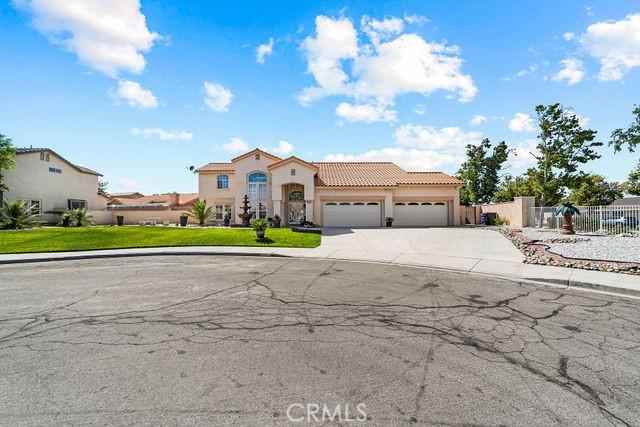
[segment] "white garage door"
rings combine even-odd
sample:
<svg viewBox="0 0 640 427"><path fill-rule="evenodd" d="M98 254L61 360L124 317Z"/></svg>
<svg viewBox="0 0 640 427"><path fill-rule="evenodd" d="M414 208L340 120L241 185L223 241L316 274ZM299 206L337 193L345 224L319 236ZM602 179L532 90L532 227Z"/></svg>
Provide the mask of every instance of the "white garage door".
<svg viewBox="0 0 640 427"><path fill-rule="evenodd" d="M430 203L426 202L404 202L404 203L394 203L394 219L393 226L447 226L448 222L448 209L445 202Z"/></svg>
<svg viewBox="0 0 640 427"><path fill-rule="evenodd" d="M331 201L323 203L323 224L327 227L379 227L381 224L381 203L370 201L369 202Z"/></svg>

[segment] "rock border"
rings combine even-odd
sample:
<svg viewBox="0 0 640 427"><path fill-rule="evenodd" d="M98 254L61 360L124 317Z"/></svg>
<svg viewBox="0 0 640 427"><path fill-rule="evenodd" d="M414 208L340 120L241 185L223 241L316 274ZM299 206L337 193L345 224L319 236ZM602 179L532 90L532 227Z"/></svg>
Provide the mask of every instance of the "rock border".
<svg viewBox="0 0 640 427"><path fill-rule="evenodd" d="M634 275L640 275L640 263L614 261L564 257L549 250L550 246L538 240L533 240L527 237L523 234L521 229L506 227L499 227L491 226L484 229L497 231L510 240L525 256L524 263L575 268L596 271L613 272Z"/></svg>

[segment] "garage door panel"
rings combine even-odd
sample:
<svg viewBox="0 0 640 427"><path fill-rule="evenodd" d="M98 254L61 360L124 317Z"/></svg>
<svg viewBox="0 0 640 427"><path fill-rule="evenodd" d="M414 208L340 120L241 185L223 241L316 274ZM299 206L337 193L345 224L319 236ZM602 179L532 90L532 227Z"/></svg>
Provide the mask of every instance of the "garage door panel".
<svg viewBox="0 0 640 427"><path fill-rule="evenodd" d="M404 203L406 204L394 205L394 225L399 226L448 226L448 209L446 204L440 203L435 204L427 203Z"/></svg>
<svg viewBox="0 0 640 427"><path fill-rule="evenodd" d="M363 202L350 202L332 201L323 203L323 224L327 227L379 227L381 224L381 204L378 202L367 201Z"/></svg>

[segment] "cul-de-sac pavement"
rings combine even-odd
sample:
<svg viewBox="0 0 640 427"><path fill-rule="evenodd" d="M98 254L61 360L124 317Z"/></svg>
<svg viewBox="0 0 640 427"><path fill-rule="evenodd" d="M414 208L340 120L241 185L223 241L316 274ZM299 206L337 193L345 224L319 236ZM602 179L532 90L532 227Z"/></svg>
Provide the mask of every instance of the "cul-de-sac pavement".
<svg viewBox="0 0 640 427"><path fill-rule="evenodd" d="M519 283L491 277L410 267L321 259L216 256L152 256L115 259L79 260L2 266L0 273L0 425L84 424L221 424L264 425L291 423L304 418L309 404L334 408L364 404L367 424L528 425L631 425L640 423L639 305L636 299L562 287Z"/></svg>

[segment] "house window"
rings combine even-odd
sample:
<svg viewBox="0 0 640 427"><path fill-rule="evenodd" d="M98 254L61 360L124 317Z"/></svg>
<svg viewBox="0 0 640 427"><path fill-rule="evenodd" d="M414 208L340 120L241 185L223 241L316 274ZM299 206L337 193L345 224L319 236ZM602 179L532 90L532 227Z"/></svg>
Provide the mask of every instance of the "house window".
<svg viewBox="0 0 640 427"><path fill-rule="evenodd" d="M304 195L302 191L292 191L289 196L289 200L292 201L303 201L304 199Z"/></svg>
<svg viewBox="0 0 640 427"><path fill-rule="evenodd" d="M86 200L74 199L68 199L68 209L73 210L71 209L86 208L87 204Z"/></svg>
<svg viewBox="0 0 640 427"><path fill-rule="evenodd" d="M255 154L255 160L260 160L260 154L256 153L258 154Z"/></svg>
<svg viewBox="0 0 640 427"><path fill-rule="evenodd" d="M266 218L267 194L267 175L260 172L255 172L248 175L247 193L252 212L256 213L256 218Z"/></svg>
<svg viewBox="0 0 640 427"><path fill-rule="evenodd" d="M218 220L223 220L224 218L224 214L228 212L231 216L232 212L231 205L215 205L215 219Z"/></svg>
<svg viewBox="0 0 640 427"><path fill-rule="evenodd" d="M61 174L62 172L62 170L58 168L50 167L48 168L49 172L54 173Z"/></svg>
<svg viewBox="0 0 640 427"><path fill-rule="evenodd" d="M290 172L291 176L295 176L296 174L296 169L294 168L292 168Z"/></svg>
<svg viewBox="0 0 640 427"><path fill-rule="evenodd" d="M27 207L28 208L32 210L33 214L38 216L42 215L42 210L41 201L36 199L32 199L30 200L28 199L24 201Z"/></svg>
<svg viewBox="0 0 640 427"><path fill-rule="evenodd" d="M51 154L47 153L45 155L45 161L48 162L50 161L50 155Z"/></svg>
<svg viewBox="0 0 640 427"><path fill-rule="evenodd" d="M219 175L217 178L217 188L220 189L228 189L229 187L229 179L228 175Z"/></svg>
<svg viewBox="0 0 640 427"><path fill-rule="evenodd" d="M40 152L40 160L43 161L45 160L45 154L44 152Z"/></svg>

